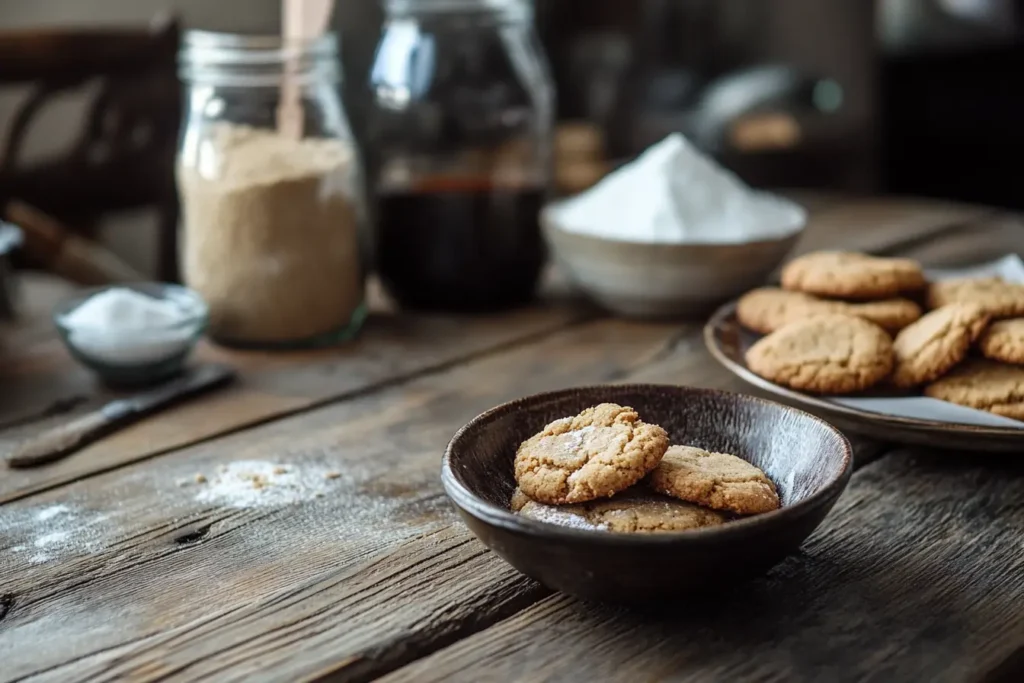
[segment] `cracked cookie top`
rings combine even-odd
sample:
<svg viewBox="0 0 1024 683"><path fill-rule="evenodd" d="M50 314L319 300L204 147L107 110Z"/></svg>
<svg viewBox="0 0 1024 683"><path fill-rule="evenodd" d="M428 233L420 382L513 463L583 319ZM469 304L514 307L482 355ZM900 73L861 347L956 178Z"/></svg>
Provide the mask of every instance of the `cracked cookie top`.
<svg viewBox="0 0 1024 683"><path fill-rule="evenodd" d="M661 427L644 423L632 408L606 403L585 410L576 416L557 420L520 445L515 457L514 467L516 480L523 492L535 501L555 505L584 502L612 496L638 482L659 463L669 445L668 435Z"/></svg>
<svg viewBox="0 0 1024 683"><path fill-rule="evenodd" d="M979 305L968 303L947 305L931 312L899 333L894 342L895 366L892 380L897 387L908 388L932 381L942 376L966 357L971 346L988 324L989 316Z"/></svg>
<svg viewBox="0 0 1024 683"><path fill-rule="evenodd" d="M1024 317L995 322L987 329L979 340L978 347L984 356L991 359L1013 364L1024 364Z"/></svg>
<svg viewBox="0 0 1024 683"><path fill-rule="evenodd" d="M1010 318L1024 315L1024 285L1005 281L997 277L989 278L959 278L934 283L929 287L928 303L931 308L938 308L953 303L973 303L979 305L994 319Z"/></svg>
<svg viewBox="0 0 1024 683"><path fill-rule="evenodd" d="M787 324L810 316L833 313L849 315L865 319L878 325L891 332L897 332L920 318L921 310L917 304L907 299L898 298L861 302L849 302L821 299L811 295L769 287L754 289L741 297L737 305L737 319L747 328L762 334L771 333Z"/></svg>
<svg viewBox="0 0 1024 683"><path fill-rule="evenodd" d="M903 258L883 258L855 252L819 251L796 258L785 266L781 276L783 289L830 297L860 299L876 299L892 297L900 293L924 288L926 282L922 269L916 261Z"/></svg>
<svg viewBox="0 0 1024 683"><path fill-rule="evenodd" d="M736 456L687 446L671 446L650 476L649 485L655 490L666 495L709 508L747 515L773 511L780 507L780 500L774 484L759 468Z"/></svg>
<svg viewBox="0 0 1024 683"><path fill-rule="evenodd" d="M1004 364L985 359L970 359L925 388L924 392L926 396L982 410L1019 420L1024 419L1024 367Z"/></svg>
<svg viewBox="0 0 1024 683"><path fill-rule="evenodd" d="M866 320L846 315L829 314L812 317L786 325L755 343L746 353L746 363L752 371L768 380L798 390L824 394L845 394L867 389L885 378L893 367L894 357L891 338L882 328Z"/></svg>

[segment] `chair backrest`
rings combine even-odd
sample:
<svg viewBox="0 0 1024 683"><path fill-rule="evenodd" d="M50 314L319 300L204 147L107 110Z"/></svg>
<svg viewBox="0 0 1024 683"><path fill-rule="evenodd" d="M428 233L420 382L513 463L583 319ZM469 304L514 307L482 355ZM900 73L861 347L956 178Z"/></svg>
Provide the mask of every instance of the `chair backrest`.
<svg viewBox="0 0 1024 683"><path fill-rule="evenodd" d="M156 208L160 213L161 247L160 262L161 278L170 276L174 268L173 238L177 217L174 165L181 109L181 89L177 81L176 60L180 34L178 22L166 18L143 30L99 29L0 32L0 87L29 85L30 92L13 117L6 138L0 144L0 203L20 198L88 234L104 214L129 209ZM35 120L54 95L94 86L97 90L70 151L61 158L32 163L22 160L23 147Z"/></svg>

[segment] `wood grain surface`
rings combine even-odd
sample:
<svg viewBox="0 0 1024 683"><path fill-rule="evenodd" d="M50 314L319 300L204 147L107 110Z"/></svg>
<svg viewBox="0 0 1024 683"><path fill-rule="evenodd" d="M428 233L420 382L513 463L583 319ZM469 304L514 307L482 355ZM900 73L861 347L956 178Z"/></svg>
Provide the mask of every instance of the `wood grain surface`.
<svg viewBox="0 0 1024 683"><path fill-rule="evenodd" d="M239 389L203 399L105 440L58 467L0 477L0 681L157 680L544 680L749 680L1010 681L1024 679L1024 559L1019 530L1024 524L1024 469L1011 459L940 457L860 440L852 485L825 523L796 555L763 578L713 602L652 613L613 609L562 598L518 574L474 540L449 507L438 481L439 456L451 434L477 412L519 395L577 384L652 381L750 391L713 362L701 342L699 323L637 323L604 318L589 308L554 306L483 318L380 316L357 345L338 350L297 354L242 354L204 347L203 357L233 362L243 374ZM979 207L901 200L840 201L818 200L802 249L846 246L958 265L1024 249L1021 219ZM73 369L42 325L10 331L0 369L0 417L61 392L86 392L85 409L106 395ZM9 442L48 423L38 421L0 432Z"/></svg>
<svg viewBox="0 0 1024 683"><path fill-rule="evenodd" d="M481 632L385 677L383 681L618 681L659 680L726 681L748 680L825 681L964 681L995 668L1020 645L1024 629L1024 562L1019 531L1024 522L1024 464L1012 458L982 465L969 459L932 458L900 451L862 469L827 520L800 550L765 577L703 604L669 606L657 611L615 609L556 595Z"/></svg>
<svg viewBox="0 0 1024 683"><path fill-rule="evenodd" d="M50 467L6 472L0 479L0 502L14 500L25 495L257 423L356 394L367 389L445 367L456 362L512 346L594 316L592 309L563 306L534 307L506 314L477 317L406 316L384 313L371 317L362 336L352 344L340 348L288 354L234 351L204 343L197 356L202 360L224 362L236 368L241 377L233 386L162 412L157 419L148 419L121 431ZM100 387L86 370L73 363L57 339L25 346L23 353L8 353L0 379L4 398L0 398L0 413L21 411L25 403L42 408L59 399L77 395L87 399L75 411L82 414L119 395ZM68 419L68 414L41 424L0 432L0 450L10 449L29 432Z"/></svg>
<svg viewBox="0 0 1024 683"><path fill-rule="evenodd" d="M258 657L260 669L288 677L310 674L341 659L353 658L346 680L359 680L402 663L407 654L434 648L470 614L483 621L505 615L503 604L482 597L507 593L493 584L496 576L522 583L515 573L475 543L449 510L437 477L440 455L449 437L476 413L521 395L565 386L627 379L632 371L670 352L681 327L604 320L578 326L531 344L365 396L161 457L159 469L146 461L3 507L12 523L7 547L0 555L0 575L15 604L1 624L0 661L7 663L1 676L25 676L45 670L52 681L115 678L162 664L207 673L229 661ZM267 462L314 475L336 470L341 476L299 493L291 505L248 505L239 510L230 507L235 498L211 501L201 497L225 464L240 462ZM37 523L55 504L71 507L67 538L44 544L53 526ZM26 645L47 629L67 647L43 651ZM84 629L84 623L103 620L117 614L117 629ZM422 548L423 560L411 561L412 547ZM202 473L210 482L183 486ZM697 326L681 328L696 336Z"/></svg>

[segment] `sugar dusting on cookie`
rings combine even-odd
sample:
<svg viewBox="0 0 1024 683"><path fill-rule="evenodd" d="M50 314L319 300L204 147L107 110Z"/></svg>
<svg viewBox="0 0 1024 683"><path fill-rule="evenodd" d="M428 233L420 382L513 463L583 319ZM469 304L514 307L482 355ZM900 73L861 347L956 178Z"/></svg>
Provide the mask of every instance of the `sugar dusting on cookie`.
<svg viewBox="0 0 1024 683"><path fill-rule="evenodd" d="M561 450L569 452L574 452L582 446L587 436L594 431L593 425L589 425L580 429L566 433L560 444Z"/></svg>
<svg viewBox="0 0 1024 683"><path fill-rule="evenodd" d="M607 530L607 524L594 524L582 516L566 509L534 503L529 503L519 512L523 516L538 521L576 529L593 530Z"/></svg>

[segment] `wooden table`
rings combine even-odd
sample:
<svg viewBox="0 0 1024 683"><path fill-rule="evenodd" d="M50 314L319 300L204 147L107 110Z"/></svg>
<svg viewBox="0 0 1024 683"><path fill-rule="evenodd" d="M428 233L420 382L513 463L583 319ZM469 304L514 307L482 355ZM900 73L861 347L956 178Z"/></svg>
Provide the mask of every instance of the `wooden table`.
<svg viewBox="0 0 1024 683"><path fill-rule="evenodd" d="M469 535L447 502L438 479L439 457L449 437L474 414L514 397L579 383L654 381L748 390L711 361L701 342L700 323L653 324L621 321L569 300L504 315L469 318L377 314L358 342L346 348L301 354L236 353L204 345L200 356L232 362L243 375L238 385L147 420L49 468L0 472L0 681L154 680L276 680L401 681L617 680L1024 681L1024 469L1014 457L923 452L857 440L857 473L833 512L800 551L765 576L711 602L653 612L603 607L555 594L513 570ZM1024 249L1024 221L986 208L918 201L808 198L813 221L801 249L842 246L918 257L930 264L965 264ZM25 421L58 399L82 396L78 412L104 399L103 391L68 359L42 313L31 313L19 325L1 330L0 417L4 446L62 417ZM280 466L286 470L267 491L253 491L238 475ZM37 312L63 288L34 281L28 292Z"/></svg>

